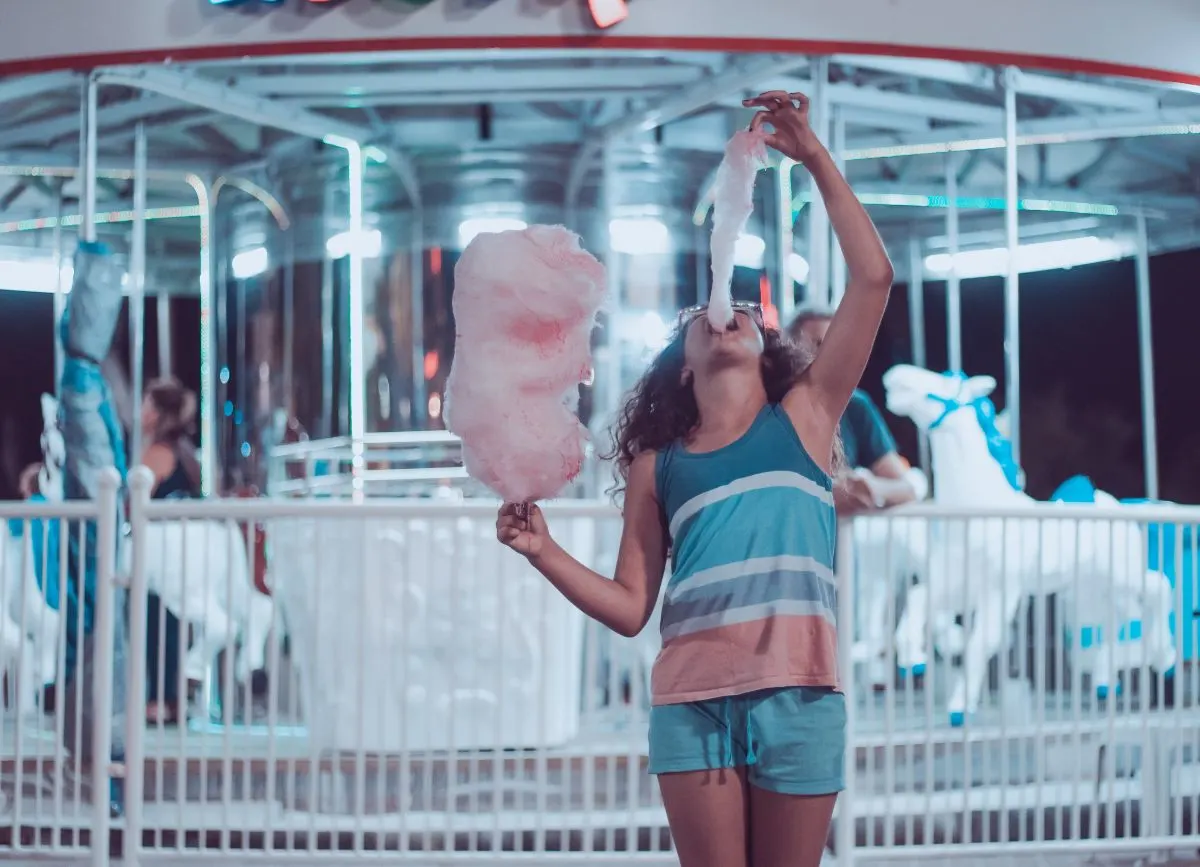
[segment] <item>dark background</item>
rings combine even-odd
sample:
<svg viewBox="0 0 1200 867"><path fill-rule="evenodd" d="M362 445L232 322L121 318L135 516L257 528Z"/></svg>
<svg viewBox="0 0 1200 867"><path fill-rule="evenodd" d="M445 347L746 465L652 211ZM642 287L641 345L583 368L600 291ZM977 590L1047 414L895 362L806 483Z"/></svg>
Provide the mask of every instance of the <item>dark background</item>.
<svg viewBox="0 0 1200 867"><path fill-rule="evenodd" d="M1022 458L1030 494L1044 499L1067 477L1082 472L1116 497L1144 496L1134 262L1128 261L1021 275L1020 353L1022 369ZM1200 306L1196 275L1200 270L1200 249L1154 257L1151 262L1152 303L1161 497L1177 502L1200 503L1200 431L1191 422L1196 378L1190 358ZM52 295L0 291L0 498L15 498L17 475L23 466L40 458L40 393L53 391ZM1003 279L990 278L962 281L963 363L968 374L990 374L999 380L993 400L1001 410L1004 404L1003 328ZM863 385L882 405L881 374L892 364L911 361L906 286L896 286ZM199 304L191 298L172 301L174 373L195 390L199 384ZM927 363L932 370L946 368L945 284L925 284ZM916 463L916 432L907 420L888 418L904 455ZM146 378L153 376L158 351L153 302L146 308ZM453 342L447 323L426 321L427 347ZM444 305L430 296L425 307L432 321ZM436 296L447 290L427 284L426 293ZM128 346L122 332L117 345Z"/></svg>

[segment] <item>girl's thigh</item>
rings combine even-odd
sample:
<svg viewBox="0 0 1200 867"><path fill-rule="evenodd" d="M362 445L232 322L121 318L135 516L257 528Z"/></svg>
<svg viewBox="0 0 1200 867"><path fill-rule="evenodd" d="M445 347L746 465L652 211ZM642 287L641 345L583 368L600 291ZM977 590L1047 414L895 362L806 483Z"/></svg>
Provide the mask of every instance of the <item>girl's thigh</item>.
<svg viewBox="0 0 1200 867"><path fill-rule="evenodd" d="M678 773L660 774L658 778L673 839L682 867L750 867L748 855L748 832L749 788L744 768L731 768Z"/></svg>
<svg viewBox="0 0 1200 867"><path fill-rule="evenodd" d="M837 795L797 795L783 794L752 786L749 794L750 814L749 844L751 854L750 867L818 867L825 845Z"/></svg>

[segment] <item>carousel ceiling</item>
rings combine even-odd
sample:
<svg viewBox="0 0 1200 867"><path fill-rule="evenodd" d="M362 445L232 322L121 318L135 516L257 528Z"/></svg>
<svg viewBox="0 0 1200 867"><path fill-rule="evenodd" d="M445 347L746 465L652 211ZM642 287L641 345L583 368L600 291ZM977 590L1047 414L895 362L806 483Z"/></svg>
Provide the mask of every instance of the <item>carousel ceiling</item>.
<svg viewBox="0 0 1200 867"><path fill-rule="evenodd" d="M151 235L164 253L196 230L185 208L196 205L184 175L244 177L296 213L321 212L339 168L338 151L323 154L319 140L329 134L351 136L373 147L369 208L403 210L418 194L427 206L486 196L490 184L507 181L536 201L588 205L598 200L602 142L618 141L623 202L670 190L671 205L692 210L730 132L747 121L741 97L765 89L812 90L817 61L795 56L599 50L501 51L330 55L166 65L116 70L101 92L99 210L119 230L132 201L131 160L137 123L147 129L151 174L148 206L169 219ZM1004 185L1004 95L1000 70L976 65L885 57L834 56L829 62L830 135L889 241L917 234L934 247L943 231L948 166L953 166L966 237L1001 229ZM1023 71L1018 106L1023 227L1147 212L1155 250L1195 243L1200 187L1200 92L1184 87ZM0 81L0 246L43 245L61 205L67 227L78 210L78 192L70 169L78 162L81 75L54 73Z"/></svg>

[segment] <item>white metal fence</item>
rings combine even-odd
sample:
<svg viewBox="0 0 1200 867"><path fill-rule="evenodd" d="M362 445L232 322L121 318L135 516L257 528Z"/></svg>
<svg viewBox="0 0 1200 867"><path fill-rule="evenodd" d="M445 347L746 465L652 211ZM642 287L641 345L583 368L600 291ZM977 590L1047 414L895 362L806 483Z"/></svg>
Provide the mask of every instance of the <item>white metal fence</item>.
<svg viewBox="0 0 1200 867"><path fill-rule="evenodd" d="M131 863L222 855L309 860L370 856L433 864L501 858L508 863L675 863L657 789L646 775L647 677L656 649L654 630L630 642L585 621L519 558L494 542L494 505L486 502L275 500L152 501L135 485L130 511L128 621L109 579L98 590L131 625L128 683L145 684L148 658L157 660L159 696L172 670L189 705L180 724L146 723L146 689L127 690L124 813L111 821L113 845ZM1005 515L922 507L844 528L839 554L843 659L850 709L847 781L830 843L840 862L1068 852L1148 852L1200 845L1200 678L1195 667L1197 566L1192 551L1200 509L1052 507ZM0 848L107 860L110 816L71 789L61 714L10 700L4 733ZM578 501L547 507L551 529L569 550L602 573L613 570L620 518L607 504ZM115 525L114 502L108 519L96 505L4 506L0 515ZM148 593L190 625L145 652ZM255 578L265 572L270 598L255 590Z"/></svg>

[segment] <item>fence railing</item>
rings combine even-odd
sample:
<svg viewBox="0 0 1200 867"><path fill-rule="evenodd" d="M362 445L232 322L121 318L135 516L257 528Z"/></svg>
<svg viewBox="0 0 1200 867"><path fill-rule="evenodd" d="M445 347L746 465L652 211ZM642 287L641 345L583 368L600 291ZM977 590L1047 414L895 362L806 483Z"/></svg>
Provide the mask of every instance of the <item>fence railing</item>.
<svg viewBox="0 0 1200 867"><path fill-rule="evenodd" d="M74 797L58 776L75 753L57 708L18 703L4 719L1 847L106 861L109 828L118 833L128 865L168 858L245 854L319 860L359 855L444 863L497 856L514 863L675 863L657 788L646 774L648 674L658 646L654 631L628 641L587 622L520 558L494 542L494 503L427 499L150 501L147 478L133 475L129 534L120 572L129 577L128 617L111 578L97 582L98 624L104 596L129 637L124 703L124 788L117 818ZM952 510L928 505L844 524L838 554L841 657L849 711L846 780L830 841L839 862L1071 852L1157 852L1200 843L1200 675L1195 667L1197 563L1192 554L1200 508L1041 506L1017 513ZM567 549L601 573L612 574L621 518L604 502L566 501L546 506L551 530ZM107 519L97 504L0 506L0 515L117 525L114 499ZM50 779L43 794L12 798L11 768ZM263 554L270 597L254 588ZM148 723L148 695L161 706ZM161 601L147 621L148 599Z"/></svg>
<svg viewBox="0 0 1200 867"><path fill-rule="evenodd" d="M116 471L100 476L97 501L64 503L0 503L0 677L0 856L40 855L89 859L96 865L107 864L112 802L120 799L120 780L113 777L113 746L123 739L113 737L114 625L123 596L114 583L114 555L119 532ZM79 604L83 599L94 599L94 605Z"/></svg>

